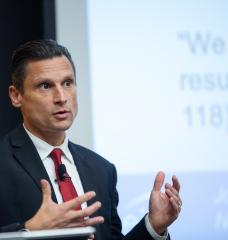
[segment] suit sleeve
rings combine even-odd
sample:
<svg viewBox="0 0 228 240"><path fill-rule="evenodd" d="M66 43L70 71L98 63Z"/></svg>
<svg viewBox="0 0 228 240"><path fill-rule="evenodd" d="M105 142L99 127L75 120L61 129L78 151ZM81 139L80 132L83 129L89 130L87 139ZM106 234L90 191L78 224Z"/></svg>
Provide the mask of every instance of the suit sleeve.
<svg viewBox="0 0 228 240"><path fill-rule="evenodd" d="M117 174L116 169L114 165L111 166L113 166L112 183L112 190L111 197L112 195L111 210L111 224L112 222L111 228L112 236L112 240L118 240L123 239L124 236L123 235L121 232L122 230L122 224L119 216L117 211L117 207L119 202L119 198L118 193L116 188L117 180Z"/></svg>
<svg viewBox="0 0 228 240"><path fill-rule="evenodd" d="M21 230L25 229L24 222L22 223L19 222L15 223L3 226L0 227L0 233L3 232L8 232L23 231Z"/></svg>

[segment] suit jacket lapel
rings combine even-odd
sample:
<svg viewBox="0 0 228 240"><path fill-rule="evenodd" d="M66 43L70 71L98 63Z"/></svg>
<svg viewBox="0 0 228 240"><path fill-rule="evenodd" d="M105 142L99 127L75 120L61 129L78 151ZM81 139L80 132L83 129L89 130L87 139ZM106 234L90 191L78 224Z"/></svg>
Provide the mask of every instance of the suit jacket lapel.
<svg viewBox="0 0 228 240"><path fill-rule="evenodd" d="M41 179L45 179L48 180L51 186L52 190L52 198L56 203L57 201L49 177L36 149L30 138L28 136L23 127L24 126L20 126L11 134L11 138L12 152L15 158L24 169L27 173L34 181L37 186L40 190L41 192L40 181Z"/></svg>
<svg viewBox="0 0 228 240"><path fill-rule="evenodd" d="M96 201L101 201L101 197L99 196L98 185L99 184L96 173L93 163L84 156L79 149L74 146L70 141L69 143L69 148L74 159L75 164L79 173L80 178L84 189L84 192L91 191L95 191L96 193L96 197L89 201L87 203L88 206L95 202ZM103 225L96 225L96 239L103 239L101 234L102 230L101 229ZM102 214L99 209L90 217L101 216L102 216Z"/></svg>
<svg viewBox="0 0 228 240"><path fill-rule="evenodd" d="M92 164L88 164L88 162L84 156L78 151L76 149L70 141L69 143L69 148L74 159L75 164L81 180L84 191L84 192L93 191L97 192L97 182L94 175L94 171L92 167ZM90 205L94 202L100 197L98 196L97 196L91 200L86 203L89 205Z"/></svg>

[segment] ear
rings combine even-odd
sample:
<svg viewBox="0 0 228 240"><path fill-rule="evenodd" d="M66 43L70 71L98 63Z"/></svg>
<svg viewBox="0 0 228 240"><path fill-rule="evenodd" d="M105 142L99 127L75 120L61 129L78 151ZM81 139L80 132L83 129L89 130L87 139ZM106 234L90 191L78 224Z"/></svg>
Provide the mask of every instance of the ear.
<svg viewBox="0 0 228 240"><path fill-rule="evenodd" d="M9 96L11 100L12 105L15 107L20 108L21 106L22 96L21 92L14 86L12 84L9 88Z"/></svg>

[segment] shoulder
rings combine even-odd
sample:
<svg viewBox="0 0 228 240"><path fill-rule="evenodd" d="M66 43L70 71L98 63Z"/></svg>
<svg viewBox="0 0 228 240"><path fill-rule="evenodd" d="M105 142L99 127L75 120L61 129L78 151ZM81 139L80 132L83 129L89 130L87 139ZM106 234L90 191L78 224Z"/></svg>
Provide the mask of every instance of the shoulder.
<svg viewBox="0 0 228 240"><path fill-rule="evenodd" d="M9 138L9 134L7 134L0 137L0 151L6 150L8 147L10 142Z"/></svg>
<svg viewBox="0 0 228 240"><path fill-rule="evenodd" d="M25 142L25 141L29 139L29 138L22 124L18 125L18 126L8 133L0 137L0 144L7 143L11 143L13 145L20 145Z"/></svg>
<svg viewBox="0 0 228 240"><path fill-rule="evenodd" d="M24 129L22 125L20 124L19 126L14 129L10 132L0 137L0 153L4 152L5 153L10 151L11 152L13 148L17 148L25 144L29 147L31 147L31 141Z"/></svg>
<svg viewBox="0 0 228 240"><path fill-rule="evenodd" d="M1 155L0 160L1 167L0 171L2 172L4 168L5 170L6 165L10 164L12 161L9 160L12 159L13 154L12 151L12 147L10 139L10 135L8 133L7 135L1 136L0 139L0 157ZM6 160L7 158L7 162Z"/></svg>

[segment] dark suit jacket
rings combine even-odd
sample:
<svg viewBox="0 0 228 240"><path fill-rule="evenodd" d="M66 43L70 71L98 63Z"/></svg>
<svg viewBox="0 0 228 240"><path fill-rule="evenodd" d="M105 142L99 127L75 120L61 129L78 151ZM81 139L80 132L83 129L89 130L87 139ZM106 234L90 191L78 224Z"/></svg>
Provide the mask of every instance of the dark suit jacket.
<svg viewBox="0 0 228 240"><path fill-rule="evenodd" d="M29 219L36 213L40 206L42 201L42 195L40 185L40 179L46 179L51 183L47 173L43 164L35 147L22 126L20 126L11 133L3 137L0 141L0 227L1 231L16 231L17 222L25 221ZM106 222L96 227L96 240L102 240L139 239L146 240L152 239L145 228L143 219L124 237L121 232L121 222L117 212L118 194L116 189L117 177L115 166L95 153L85 148L70 142L69 147L78 170L82 183L85 192L92 190L96 192L96 198L87 204L90 204L97 200L102 201L102 208L95 214L104 216ZM56 197L52 188L52 199L56 202Z"/></svg>

